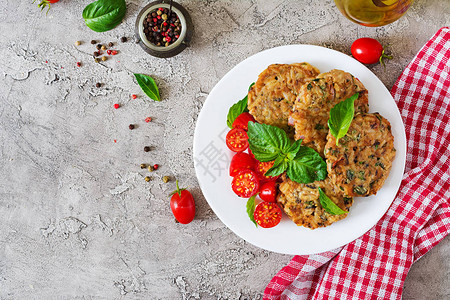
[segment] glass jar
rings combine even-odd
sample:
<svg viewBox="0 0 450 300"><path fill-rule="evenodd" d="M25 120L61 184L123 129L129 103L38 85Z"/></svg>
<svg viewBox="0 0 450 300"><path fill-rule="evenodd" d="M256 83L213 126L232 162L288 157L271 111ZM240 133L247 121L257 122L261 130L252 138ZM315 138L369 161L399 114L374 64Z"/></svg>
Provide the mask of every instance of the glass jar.
<svg viewBox="0 0 450 300"><path fill-rule="evenodd" d="M403 16L411 5L414 0L335 0L336 5L343 15L354 22L362 25L371 27L382 26L393 22Z"/></svg>

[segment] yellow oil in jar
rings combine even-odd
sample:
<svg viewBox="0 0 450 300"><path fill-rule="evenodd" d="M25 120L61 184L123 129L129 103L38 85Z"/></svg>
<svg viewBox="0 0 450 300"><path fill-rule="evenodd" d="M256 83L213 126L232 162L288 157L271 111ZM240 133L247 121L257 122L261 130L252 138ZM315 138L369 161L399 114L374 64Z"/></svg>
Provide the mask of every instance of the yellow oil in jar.
<svg viewBox="0 0 450 300"><path fill-rule="evenodd" d="M344 16L345 16L352 21L365 26L375 27L376 26L382 26L393 22L403 16L411 5L414 0L335 0L336 5Z"/></svg>

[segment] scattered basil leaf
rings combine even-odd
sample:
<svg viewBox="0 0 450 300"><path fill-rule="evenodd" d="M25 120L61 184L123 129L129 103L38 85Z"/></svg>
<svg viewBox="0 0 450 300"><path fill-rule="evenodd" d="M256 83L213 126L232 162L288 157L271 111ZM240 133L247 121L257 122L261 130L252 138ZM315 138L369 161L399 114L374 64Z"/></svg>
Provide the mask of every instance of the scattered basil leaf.
<svg viewBox="0 0 450 300"><path fill-rule="evenodd" d="M160 97L159 90L153 78L147 75L141 74L137 74L135 73L134 75L139 85L145 94L150 98L155 101L160 101Z"/></svg>
<svg viewBox="0 0 450 300"><path fill-rule="evenodd" d="M118 25L122 20L126 13L126 4L125 0L99 0L86 6L83 11L82 16L87 26L94 31L99 32L104 32L112 29Z"/></svg>
<svg viewBox="0 0 450 300"><path fill-rule="evenodd" d="M332 135L336 138L336 145L339 145L339 139L345 136L349 128L354 116L354 101L358 98L359 94L355 92L355 94L345 100L338 103L330 110L330 117L328 121L328 126Z"/></svg>
<svg viewBox="0 0 450 300"><path fill-rule="evenodd" d="M321 188L319 188L319 199L320 203L325 210L326 211L330 214L333 215L339 215L348 213L348 212L343 210L338 206L325 194Z"/></svg>
<svg viewBox="0 0 450 300"><path fill-rule="evenodd" d="M310 148L302 145L296 155L295 159L291 160L287 169L287 176L292 180L299 183L310 183L316 181L324 180L327 175L327 167L325 162L319 154L314 150Z"/></svg>
<svg viewBox="0 0 450 300"><path fill-rule="evenodd" d="M255 225L257 228L258 226L254 218L255 204L256 195L253 196L251 196L248 200L246 206L247 213L250 219Z"/></svg>
<svg viewBox="0 0 450 300"><path fill-rule="evenodd" d="M227 126L231 129L232 129L232 125L235 120L240 114L244 112L248 112L248 108L247 104L248 100L248 95L246 95L243 99L239 101L232 106L231 106L227 115ZM250 91L251 87L256 83L252 83L249 87L248 91Z"/></svg>
<svg viewBox="0 0 450 300"><path fill-rule="evenodd" d="M270 169L266 171L265 176L270 176L274 177L279 175L283 173L287 168L289 163L288 159L284 155L280 155L275 159L274 164Z"/></svg>
<svg viewBox="0 0 450 300"><path fill-rule="evenodd" d="M286 152L290 147L291 143L285 132L281 129L277 127L265 124L261 124L254 122L249 122L248 127L248 133L250 149L258 161L265 162L275 160L279 155Z"/></svg>

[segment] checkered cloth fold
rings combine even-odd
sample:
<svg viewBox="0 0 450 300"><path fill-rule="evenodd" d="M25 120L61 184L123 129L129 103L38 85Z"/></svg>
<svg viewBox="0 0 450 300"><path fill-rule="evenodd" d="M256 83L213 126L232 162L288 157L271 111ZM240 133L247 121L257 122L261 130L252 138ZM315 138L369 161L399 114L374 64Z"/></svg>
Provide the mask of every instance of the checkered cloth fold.
<svg viewBox="0 0 450 300"><path fill-rule="evenodd" d="M406 128L407 144L406 168L399 191L389 210L377 224L363 236L341 248L319 254L307 256L295 256L289 264L278 272L265 289L263 299L401 299L403 284L411 265L444 238L450 231L450 75L450 28L444 27L437 32L419 52L397 80L391 92L398 106Z"/></svg>

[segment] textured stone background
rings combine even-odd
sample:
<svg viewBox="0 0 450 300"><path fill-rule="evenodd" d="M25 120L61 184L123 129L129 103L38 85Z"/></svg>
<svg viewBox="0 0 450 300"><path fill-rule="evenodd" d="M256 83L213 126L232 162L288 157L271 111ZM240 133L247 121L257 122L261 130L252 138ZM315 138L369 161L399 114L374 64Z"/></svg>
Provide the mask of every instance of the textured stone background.
<svg viewBox="0 0 450 300"><path fill-rule="evenodd" d="M303 43L327 46L348 54L352 40L365 36L375 37L388 47L394 57L385 70L379 65L370 67L390 89L399 74L421 47L441 26L450 25L450 2L439 0L417 0L406 17L391 25L379 28L365 28L349 22L339 14L332 0L313 1L218 1L179 1L190 11L196 29L191 48L172 59L157 59L148 55L132 42L116 45L121 54L97 65L92 58L94 47L88 41L95 39L103 43L116 42L122 36L133 37L135 16L148 1L128 0L128 12L122 24L107 33L95 33L85 26L81 17L82 10L90 1L63 0L54 6L47 16L29 1L5 0L0 8L0 156L0 299L260 299L264 288L273 275L292 258L258 249L239 238L219 221L203 197L195 177L192 156L192 142L196 118L208 93L222 76L241 60L262 50L281 45ZM404 299L449 299L450 242L448 238L413 266L405 284ZM168 174L192 190L197 202L197 220L186 226L175 223L168 205L168 193L174 189L174 183L163 184L160 178ZM159 104L147 100L133 78L133 72L147 73L157 79L163 99ZM147 184L142 178L148 174L138 167L142 163L160 163L160 169L152 174L154 180ZM155 146L152 152L144 153L142 149L147 145ZM132 132L127 128L130 122L138 125ZM155 120L147 124L143 119L149 115ZM123 105L119 110L112 109L114 102ZM73 45L78 40L85 42L78 48ZM105 84L100 89L94 86L96 81ZM130 94L139 94L139 99L131 100Z"/></svg>

